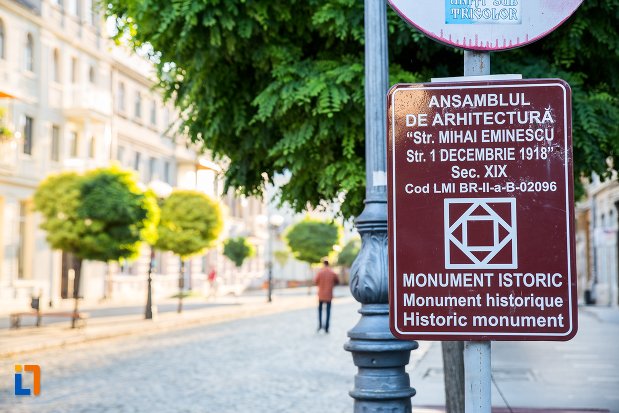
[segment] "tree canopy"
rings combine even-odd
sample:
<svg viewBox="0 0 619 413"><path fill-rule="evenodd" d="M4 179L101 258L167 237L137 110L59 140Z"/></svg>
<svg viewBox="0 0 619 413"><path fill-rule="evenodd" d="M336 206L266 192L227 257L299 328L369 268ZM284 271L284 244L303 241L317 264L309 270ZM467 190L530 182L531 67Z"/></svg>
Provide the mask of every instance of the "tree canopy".
<svg viewBox="0 0 619 413"><path fill-rule="evenodd" d="M78 209L78 214L88 218L88 229L81 239L81 248L89 257L103 261L134 257L139 254L139 245L141 241L152 236L152 228L158 219L159 211L155 198L142 192L138 186L134 174L130 171L122 170L116 167L112 167L93 170L86 174L81 189L81 195L82 201Z"/></svg>
<svg viewBox="0 0 619 413"><path fill-rule="evenodd" d="M158 227L158 237L155 247L161 250L170 251L178 255L183 259L199 253L210 246L218 238L223 226L222 212L218 203L201 192L185 190L179 190L174 192L162 202L160 221Z"/></svg>
<svg viewBox="0 0 619 413"><path fill-rule="evenodd" d="M69 252L82 259L105 261L112 261L137 255L140 243L146 230L156 218L158 211L153 199L143 194L139 189L132 173L115 167L95 169L82 175L72 172L67 172L50 176L39 185L34 196L35 209L42 213L43 217L41 228L45 230L48 242L54 248Z"/></svg>
<svg viewBox="0 0 619 413"><path fill-rule="evenodd" d="M280 267L284 267L288 261L288 260L290 256L290 252L287 250L277 250L273 252L273 256L275 260L279 265Z"/></svg>
<svg viewBox="0 0 619 413"><path fill-rule="evenodd" d="M341 251L338 255L338 259L337 264L341 266L347 267L351 267L353 262L356 258L360 250L361 246L361 240L358 238L353 238L345 244Z"/></svg>
<svg viewBox="0 0 619 413"><path fill-rule="evenodd" d="M255 249L252 244L248 241L246 237L233 237L235 238L230 238L225 241L224 244L223 254L233 262L237 268L241 267L244 261L248 258L252 257L255 253Z"/></svg>
<svg viewBox="0 0 619 413"><path fill-rule="evenodd" d="M45 180L40 183L34 194L34 209L40 212L43 217L40 227L46 231L46 239L52 248L75 253L79 251L81 235L86 229L84 219L77 214L80 203L80 189L83 178L74 172L64 172L62 173L48 176Z"/></svg>
<svg viewBox="0 0 619 413"><path fill-rule="evenodd" d="M297 210L342 198L341 212L346 217L358 215L364 204L364 75L363 2L352 0L315 0L286 2L230 0L177 0L110 0L106 10L109 16L117 16L118 38L135 46L150 51L157 67L161 87L168 98L172 98L180 112L184 130L196 142L201 142L217 156L229 159L225 183L249 194L260 193L264 187L263 172L270 176L288 170L292 178L282 189L281 198ZM587 0L561 28L535 44L511 51L493 54L492 73L521 73L526 77L560 77L571 83L574 93L574 156L576 176L595 172L607 176L607 159L614 161L619 149L619 81L613 73L619 62L619 38L615 35L619 22L619 0ZM462 75L462 52L436 43L408 26L393 12L389 11L389 48L391 83L428 81L432 77Z"/></svg>
<svg viewBox="0 0 619 413"><path fill-rule="evenodd" d="M285 235L286 241L294 257L299 260L312 264L320 262L322 258L327 256L333 251L333 247L338 244L340 237L340 228L333 222L306 219L291 226Z"/></svg>

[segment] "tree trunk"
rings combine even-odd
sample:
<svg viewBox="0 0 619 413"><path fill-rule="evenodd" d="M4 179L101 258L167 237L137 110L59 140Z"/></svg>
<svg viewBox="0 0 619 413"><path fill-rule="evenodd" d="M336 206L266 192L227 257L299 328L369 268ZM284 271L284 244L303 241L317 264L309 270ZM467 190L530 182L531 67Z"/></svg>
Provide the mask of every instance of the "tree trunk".
<svg viewBox="0 0 619 413"><path fill-rule="evenodd" d="M83 259L79 258L74 259L75 269L74 267L75 274L73 291L74 305L74 311L73 311L71 327L75 329L76 325L79 311L79 296L81 280L81 272Z"/></svg>
<svg viewBox="0 0 619 413"><path fill-rule="evenodd" d="M188 280L187 278L188 284L188 291L190 291L191 293L193 286L193 278L192 280L193 275L193 271L192 265L190 260L189 263L188 270L189 268L188 275Z"/></svg>
<svg viewBox="0 0 619 413"><path fill-rule="evenodd" d="M105 285L104 295L104 299L108 300L112 298L112 267L110 263L111 262L107 262L106 280Z"/></svg>
<svg viewBox="0 0 619 413"><path fill-rule="evenodd" d="M464 343L461 341L443 341L442 346L444 381L446 404L446 413L464 413L465 409L464 390L465 390L464 375L464 364L463 355Z"/></svg>
<svg viewBox="0 0 619 413"><path fill-rule="evenodd" d="M307 282L308 289L307 290L307 294L311 296L313 284L314 280L314 276L311 265L310 264L309 270L309 274Z"/></svg>
<svg viewBox="0 0 619 413"><path fill-rule="evenodd" d="M179 299L177 313L181 313L182 311L183 292L184 288L184 279L185 261L182 257L180 260L179 281L178 279L179 289Z"/></svg>

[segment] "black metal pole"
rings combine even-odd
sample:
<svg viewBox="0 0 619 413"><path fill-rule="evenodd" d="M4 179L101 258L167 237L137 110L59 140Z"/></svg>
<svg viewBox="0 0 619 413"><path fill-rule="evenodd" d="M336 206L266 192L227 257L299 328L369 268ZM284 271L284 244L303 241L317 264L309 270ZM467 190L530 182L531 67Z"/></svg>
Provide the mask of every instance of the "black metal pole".
<svg viewBox="0 0 619 413"><path fill-rule="evenodd" d="M268 291L267 300L269 303L272 302L273 280L273 234L274 230L273 226L270 221L271 217L269 213L269 221L267 224L268 232L269 240L268 238L269 244L268 243L269 248L268 277L268 287L267 285Z"/></svg>
<svg viewBox="0 0 619 413"><path fill-rule="evenodd" d="M150 258L148 270L147 287L147 299L145 311L145 319L153 319L152 306L152 274L154 263L155 255L155 251L153 246L151 244L150 249Z"/></svg>
<svg viewBox="0 0 619 413"><path fill-rule="evenodd" d="M185 260L181 257L179 276L178 284L179 286L179 299L177 313L181 313L182 312L183 304L183 300L184 280L184 276Z"/></svg>
<svg viewBox="0 0 619 413"><path fill-rule="evenodd" d="M414 341L399 341L391 333L389 327L387 229L386 128L386 96L389 85L387 46L387 29L386 2L382 0L365 0L365 82L366 162L366 192L365 209L355 222L362 239L362 248L351 269L350 289L354 297L361 305L359 322L348 333L349 339L344 348L352 353L353 361L358 368L354 389L349 393L354 399L354 413L369 412L411 413L411 398L416 392L410 385L410 379L405 367L410 358L410 352L419 345Z"/></svg>

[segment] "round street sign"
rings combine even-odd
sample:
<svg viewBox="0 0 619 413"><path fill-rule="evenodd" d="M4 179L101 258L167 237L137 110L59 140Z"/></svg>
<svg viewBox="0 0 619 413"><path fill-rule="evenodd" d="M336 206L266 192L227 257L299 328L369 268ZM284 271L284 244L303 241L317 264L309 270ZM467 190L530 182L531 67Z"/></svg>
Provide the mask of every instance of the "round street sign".
<svg viewBox="0 0 619 413"><path fill-rule="evenodd" d="M520 47L538 40L553 31L572 15L582 2L582 0L505 0L388 0L391 7L405 20L428 36L448 45L465 49L486 51L503 50Z"/></svg>

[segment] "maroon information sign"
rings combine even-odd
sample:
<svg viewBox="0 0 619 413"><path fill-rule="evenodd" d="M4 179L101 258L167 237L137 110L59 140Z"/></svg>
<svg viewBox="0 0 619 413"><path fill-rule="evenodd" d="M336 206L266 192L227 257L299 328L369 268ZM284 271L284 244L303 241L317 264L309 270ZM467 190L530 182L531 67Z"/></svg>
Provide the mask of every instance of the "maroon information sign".
<svg viewBox="0 0 619 413"><path fill-rule="evenodd" d="M388 95L389 269L390 282L391 330L399 339L446 340L570 340L577 332L576 275L574 259L572 146L571 135L571 91L568 83L555 79L526 80L394 85Z"/></svg>

